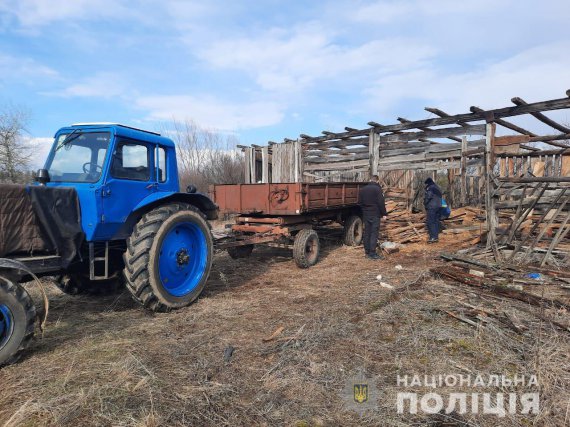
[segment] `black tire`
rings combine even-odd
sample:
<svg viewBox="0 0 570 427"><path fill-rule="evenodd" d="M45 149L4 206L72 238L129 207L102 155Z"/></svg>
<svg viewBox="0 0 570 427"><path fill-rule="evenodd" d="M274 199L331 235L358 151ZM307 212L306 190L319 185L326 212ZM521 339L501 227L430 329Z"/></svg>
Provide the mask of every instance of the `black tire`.
<svg viewBox="0 0 570 427"><path fill-rule="evenodd" d="M246 258L250 256L254 248L253 244L249 245L248 245L232 247L227 248L228 255L233 259Z"/></svg>
<svg viewBox="0 0 570 427"><path fill-rule="evenodd" d="M32 340L34 333L36 317L36 310L32 300L27 291L20 284L15 284L4 277L0 277L0 314L3 333L0 334L0 366L6 365L16 362L21 355L22 351L28 347ZM6 314L10 321L4 322ZM9 322L9 328L3 327Z"/></svg>
<svg viewBox="0 0 570 427"><path fill-rule="evenodd" d="M55 277L55 282L58 288L63 292L70 295L79 295L83 294L94 295L111 295L118 292L123 289L125 282L122 272L117 272L116 276L105 280L90 280L89 278L79 274L71 273Z"/></svg>
<svg viewBox="0 0 570 427"><path fill-rule="evenodd" d="M361 217L357 215L351 215L346 221L344 225L344 244L348 246L358 246L362 243L364 231L363 228L363 222Z"/></svg>
<svg viewBox="0 0 570 427"><path fill-rule="evenodd" d="M295 237L293 248L293 257L298 267L303 268L307 268L316 264L317 263L320 250L320 244L318 235L316 231L312 229L301 229Z"/></svg>
<svg viewBox="0 0 570 427"><path fill-rule="evenodd" d="M197 208L191 205L180 203L172 203L155 209L145 214L137 224L127 242L127 249L124 255L126 284L134 299L148 309L157 312L164 312L174 308L180 308L188 305L194 301L202 291L208 278L212 263L213 245L210 226L205 217ZM180 224L190 222L198 227L203 233L206 239L207 255L205 271L196 287L190 292L181 296L175 296L165 289L159 276L159 270L158 263L162 241L170 231Z"/></svg>

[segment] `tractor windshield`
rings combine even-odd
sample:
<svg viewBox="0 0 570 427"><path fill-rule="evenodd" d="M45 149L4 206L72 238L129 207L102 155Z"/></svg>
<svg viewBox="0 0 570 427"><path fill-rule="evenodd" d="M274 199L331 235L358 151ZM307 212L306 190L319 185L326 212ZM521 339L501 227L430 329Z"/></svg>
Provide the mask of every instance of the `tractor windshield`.
<svg viewBox="0 0 570 427"><path fill-rule="evenodd" d="M86 133L75 131L65 134L59 134L53 146L45 167L49 172L50 178L52 182L76 182L93 183L98 181L101 175L110 138L110 134L106 132L96 132Z"/></svg>

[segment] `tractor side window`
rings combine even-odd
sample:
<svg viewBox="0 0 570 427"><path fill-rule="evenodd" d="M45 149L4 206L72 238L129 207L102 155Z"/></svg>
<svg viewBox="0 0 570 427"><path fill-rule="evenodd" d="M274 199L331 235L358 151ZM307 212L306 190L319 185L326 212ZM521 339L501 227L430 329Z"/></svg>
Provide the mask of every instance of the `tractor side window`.
<svg viewBox="0 0 570 427"><path fill-rule="evenodd" d="M160 147L157 150L158 162L157 160L158 172L158 181L162 183L167 181L166 180L167 174L166 167L166 151L164 148Z"/></svg>
<svg viewBox="0 0 570 427"><path fill-rule="evenodd" d="M111 174L114 178L143 181L148 181L150 178L149 155L149 148L145 145L129 141L125 141L118 144L113 157L113 162L111 168Z"/></svg>

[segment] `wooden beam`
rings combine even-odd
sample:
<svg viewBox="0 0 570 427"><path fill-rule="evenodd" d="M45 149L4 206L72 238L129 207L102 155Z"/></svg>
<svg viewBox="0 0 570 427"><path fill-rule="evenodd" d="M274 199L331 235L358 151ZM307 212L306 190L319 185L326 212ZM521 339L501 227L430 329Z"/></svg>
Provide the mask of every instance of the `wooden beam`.
<svg viewBox="0 0 570 427"><path fill-rule="evenodd" d="M570 128L567 127L560 124L539 112L534 112L530 114L542 122L550 126L555 129L565 133L570 133ZM510 100L517 106L528 105L528 103L519 97L515 97Z"/></svg>
<svg viewBox="0 0 570 427"><path fill-rule="evenodd" d="M502 126L515 131L522 134L530 136L537 136L533 132L529 131L509 122L498 118L493 118L495 119L489 120L496 123ZM470 110L475 113L485 113L485 110L475 106L471 106Z"/></svg>
<svg viewBox="0 0 570 427"><path fill-rule="evenodd" d="M564 177L527 177L523 178L519 177L513 177L497 178L500 182L523 183L540 183L544 182L549 183L555 183L559 182L562 183L566 183L570 182L570 177Z"/></svg>
<svg viewBox="0 0 570 427"><path fill-rule="evenodd" d="M349 127L346 127L344 128L345 130L350 132L351 131L357 131L357 129Z"/></svg>
<svg viewBox="0 0 570 427"><path fill-rule="evenodd" d="M496 137L495 140L495 146L501 146L518 145L522 143L527 143L531 140L529 135L510 135L508 136Z"/></svg>
<svg viewBox="0 0 570 427"><path fill-rule="evenodd" d="M399 117L396 119L402 123L408 123L412 121L401 117ZM457 142L461 142L462 139L454 136L450 136L446 138L453 140ZM423 127L421 128L417 128L424 131L430 131L434 130L428 127Z"/></svg>
<svg viewBox="0 0 570 427"><path fill-rule="evenodd" d="M479 121L486 121L490 118L494 120L502 118L527 114L540 111L549 111L570 108L570 95L565 98L543 101L520 106L513 106L478 112L474 112L454 115L446 117L440 117L384 126L372 121L368 123L377 133L388 133L424 127L440 126L452 124L462 124ZM338 139L362 136L369 136L370 128L350 131L334 134L334 138ZM332 139L331 136L313 137L309 142L323 142Z"/></svg>
<svg viewBox="0 0 570 427"><path fill-rule="evenodd" d="M473 125L468 128L458 127L445 128L432 130L419 132L410 132L386 135L380 136L380 143L388 142L409 141L416 140L420 138L431 138L455 136L455 135L472 134L485 135L485 125Z"/></svg>

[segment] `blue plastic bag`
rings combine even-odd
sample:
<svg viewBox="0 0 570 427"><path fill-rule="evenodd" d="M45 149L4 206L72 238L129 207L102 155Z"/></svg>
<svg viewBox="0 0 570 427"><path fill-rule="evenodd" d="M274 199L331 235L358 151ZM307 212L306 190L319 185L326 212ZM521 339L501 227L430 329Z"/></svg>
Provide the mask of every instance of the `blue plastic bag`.
<svg viewBox="0 0 570 427"><path fill-rule="evenodd" d="M446 201L442 196L442 204L440 210L440 219L448 219L451 214L451 210Z"/></svg>

